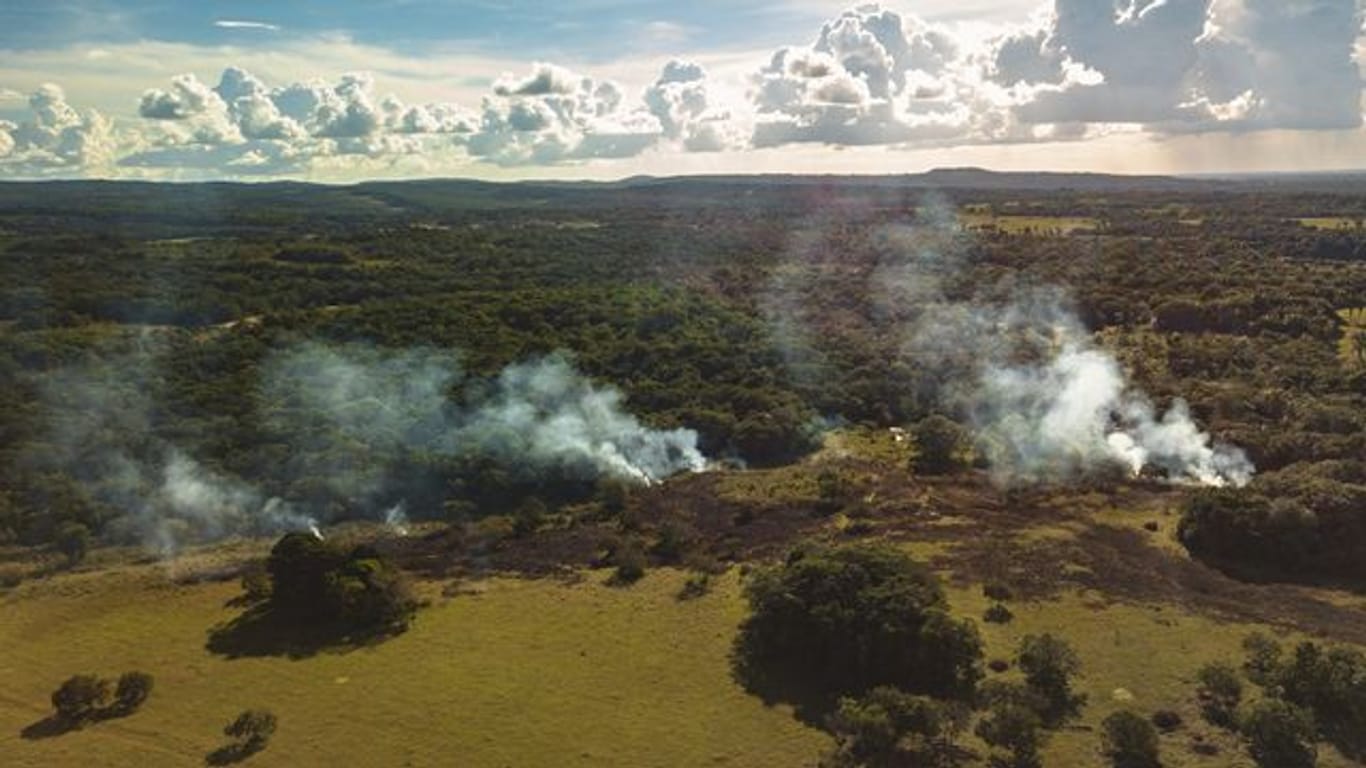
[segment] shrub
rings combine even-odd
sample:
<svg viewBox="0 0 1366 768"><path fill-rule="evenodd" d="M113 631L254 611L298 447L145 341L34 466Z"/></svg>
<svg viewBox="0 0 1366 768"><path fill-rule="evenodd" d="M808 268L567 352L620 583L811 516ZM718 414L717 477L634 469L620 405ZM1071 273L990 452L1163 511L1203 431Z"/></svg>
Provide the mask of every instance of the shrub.
<svg viewBox="0 0 1366 768"><path fill-rule="evenodd" d="M995 603L984 612L983 620L990 623L1006 624L1013 620L1013 613L1004 605L1000 603Z"/></svg>
<svg viewBox="0 0 1366 768"><path fill-rule="evenodd" d="M271 711L262 709L253 709L244 711L224 728L224 734L234 740L239 751L245 754L257 752L264 748L277 728L277 718Z"/></svg>
<svg viewBox="0 0 1366 768"><path fill-rule="evenodd" d="M934 574L901 551L885 546L852 545L843 547L794 552L783 566L758 571L745 587L752 614L742 624L734 655L738 675L750 686L790 685L825 698L887 684L911 692L947 698L970 698L981 675L982 644L973 624L951 619L943 592Z"/></svg>
<svg viewBox="0 0 1366 768"><path fill-rule="evenodd" d="M914 425L911 431L914 438L917 453L913 463L915 471L924 474L947 474L964 466L963 455L967 448L968 440L965 432L959 424L941 415L936 414L927 417Z"/></svg>
<svg viewBox="0 0 1366 768"><path fill-rule="evenodd" d="M639 542L632 538L622 542L612 551L611 560L616 567L611 581L617 584L624 585L633 584L644 576L647 565L647 558Z"/></svg>
<svg viewBox="0 0 1366 768"><path fill-rule="evenodd" d="M709 573L702 572L690 574L678 595L678 600L687 600L699 598L709 593L712 587L712 579Z"/></svg>
<svg viewBox="0 0 1366 768"><path fill-rule="evenodd" d="M25 569L19 564L6 563L0 565L0 589L9 589L19 586L23 581L25 577Z"/></svg>
<svg viewBox="0 0 1366 768"><path fill-rule="evenodd" d="M1017 664L1025 676L1027 687L1041 699L1042 707L1039 714L1046 726L1054 727L1078 713L1085 702L1085 695L1072 693L1071 678L1080 672L1080 659L1065 640L1046 633L1038 636L1028 635L1022 639L1017 656Z"/></svg>
<svg viewBox="0 0 1366 768"><path fill-rule="evenodd" d="M982 591L984 596L989 599L998 602L1004 602L1014 599L1013 591L1008 585L998 582L991 582L984 585Z"/></svg>
<svg viewBox="0 0 1366 768"><path fill-rule="evenodd" d="M1151 720L1154 726L1160 731L1164 733L1171 733L1181 728L1183 724L1183 719L1180 714L1172 710L1157 710L1152 716Z"/></svg>
<svg viewBox="0 0 1366 768"><path fill-rule="evenodd" d="M1115 768L1156 768L1160 765L1157 729L1147 720L1131 711L1120 711L1110 715L1102 723L1102 738L1105 751Z"/></svg>
<svg viewBox="0 0 1366 768"><path fill-rule="evenodd" d="M1234 715L1242 698L1243 688L1241 680L1237 672L1231 665L1220 661L1204 665L1197 673L1197 678L1200 684L1198 694L1201 704L1203 717L1212 724L1223 727L1232 727L1234 723Z"/></svg>
<svg viewBox="0 0 1366 768"><path fill-rule="evenodd" d="M64 682L50 697L57 717L65 722L73 724L83 723L96 715L107 703L110 691L108 682L94 675L75 675Z"/></svg>
<svg viewBox="0 0 1366 768"><path fill-rule="evenodd" d="M270 575L263 566L250 566L243 574L241 580L241 586L247 602L252 603L264 602L270 599L272 592L272 583Z"/></svg>
<svg viewBox="0 0 1366 768"><path fill-rule="evenodd" d="M994 659L987 663L987 668L996 673L1003 673L1009 670L1010 666L1010 662L1003 659Z"/></svg>
<svg viewBox="0 0 1366 768"><path fill-rule="evenodd" d="M55 539L57 548L67 559L69 565L75 565L83 561L87 554L91 540L90 530L85 525L78 523L67 523L59 529Z"/></svg>
<svg viewBox="0 0 1366 768"><path fill-rule="evenodd" d="M1005 753L993 756L993 764L1010 768L1037 768L1040 764L1039 752L1047 738L1038 715L1034 708L1022 703L1012 696L998 696L978 723L974 732L989 746Z"/></svg>
<svg viewBox="0 0 1366 768"><path fill-rule="evenodd" d="M912 695L891 687L877 687L858 698L842 697L835 712L829 719L829 727L838 744L826 763L836 766L933 765L943 762L951 751L954 738L965 726L969 712L965 705L942 702L922 696Z"/></svg>
<svg viewBox="0 0 1366 768"><path fill-rule="evenodd" d="M154 681L152 675L139 671L132 671L121 675L117 682L114 693L114 706L120 713L127 714L134 712L144 703L151 693Z"/></svg>
<svg viewBox="0 0 1366 768"><path fill-rule="evenodd" d="M295 620L337 624L352 629L398 631L406 628L418 606L405 577L373 548L361 545L348 552L307 533L292 533L284 536L272 549L266 566L271 578L270 609L278 615Z"/></svg>
<svg viewBox="0 0 1366 768"><path fill-rule="evenodd" d="M1289 703L1275 699L1265 699L1250 708L1241 718L1240 729L1248 744L1249 753L1257 764L1265 768L1312 768L1316 761L1315 731L1312 719L1306 711Z"/></svg>
<svg viewBox="0 0 1366 768"><path fill-rule="evenodd" d="M548 513L545 503L535 496L524 499L513 512L513 535L521 538L532 535L543 525Z"/></svg>

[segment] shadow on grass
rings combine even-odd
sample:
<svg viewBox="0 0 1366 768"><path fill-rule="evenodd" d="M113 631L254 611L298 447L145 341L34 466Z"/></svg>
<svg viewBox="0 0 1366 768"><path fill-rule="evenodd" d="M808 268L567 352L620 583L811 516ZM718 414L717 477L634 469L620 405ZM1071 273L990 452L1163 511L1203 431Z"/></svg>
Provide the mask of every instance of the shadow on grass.
<svg viewBox="0 0 1366 768"><path fill-rule="evenodd" d="M42 719L28 725L21 730L21 737L28 740L39 740L57 737L69 732L80 729L84 723L72 721L52 714Z"/></svg>
<svg viewBox="0 0 1366 768"><path fill-rule="evenodd" d="M206 765L213 766L222 766L231 765L242 761L261 751L264 747L247 744L233 743L218 748L208 753L205 758Z"/></svg>
<svg viewBox="0 0 1366 768"><path fill-rule="evenodd" d="M258 604L232 620L215 626L209 630L206 648L212 653L230 658L275 657L283 656L292 659L305 659L323 652L342 653L376 645L405 631L401 628L358 629L333 623L308 622L289 616L281 616L267 604Z"/></svg>

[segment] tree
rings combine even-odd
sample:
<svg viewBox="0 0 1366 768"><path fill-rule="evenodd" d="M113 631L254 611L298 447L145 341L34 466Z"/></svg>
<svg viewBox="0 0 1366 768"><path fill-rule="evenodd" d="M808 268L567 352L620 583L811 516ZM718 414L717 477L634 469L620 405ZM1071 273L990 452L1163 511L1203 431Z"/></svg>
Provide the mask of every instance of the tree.
<svg viewBox="0 0 1366 768"><path fill-rule="evenodd" d="M1001 696L991 703L985 716L978 722L975 732L987 745L1007 753L992 756L992 764L1004 768L1037 768L1040 764L1039 752L1046 739L1042 721L1034 709L1010 696Z"/></svg>
<svg viewBox="0 0 1366 768"><path fill-rule="evenodd" d="M942 698L970 698L982 676L982 643L973 624L951 618L939 580L925 567L897 549L884 546L854 545L794 552L783 566L759 571L745 587L752 613L742 625L734 653L737 674L752 689L787 689L787 695L805 695L833 701L835 697L884 685Z"/></svg>
<svg viewBox="0 0 1366 768"><path fill-rule="evenodd" d="M1237 671L1229 664L1221 662L1213 662L1202 667L1196 674L1200 684L1198 694L1201 703L1203 715L1212 724L1227 727L1233 727L1236 710L1242 699L1243 687Z"/></svg>
<svg viewBox="0 0 1366 768"><path fill-rule="evenodd" d="M224 728L224 734L234 740L236 749L243 754L250 754L259 751L265 747L277 728L277 718L271 711L263 709L251 709L244 711Z"/></svg>
<svg viewBox="0 0 1366 768"><path fill-rule="evenodd" d="M1055 727L1078 712L1085 702L1085 695L1072 693L1071 678L1080 672L1080 661L1075 652L1065 640L1046 633L1038 636L1028 635L1022 639L1017 656L1017 664L1025 676L1028 687L1038 695L1043 705L1040 715L1046 725Z"/></svg>
<svg viewBox="0 0 1366 768"><path fill-rule="evenodd" d="M1105 752L1116 768L1156 768L1160 767L1158 734L1156 729L1147 719L1130 711L1119 711L1108 716L1102 723L1102 738Z"/></svg>
<svg viewBox="0 0 1366 768"><path fill-rule="evenodd" d="M88 552L91 540L91 533L85 525L73 522L64 525L59 529L56 539L57 548L66 556L69 565L75 565L83 561Z"/></svg>
<svg viewBox="0 0 1366 768"><path fill-rule="evenodd" d="M1241 719L1241 731L1248 744L1249 752L1258 766L1265 768L1312 768L1316 761L1315 730L1312 718L1305 710L1278 699L1263 699L1250 708Z"/></svg>
<svg viewBox="0 0 1366 768"><path fill-rule="evenodd" d="M52 695L51 700L58 718L70 724L80 724L95 716L106 704L109 696L109 682L94 675L75 675L64 682Z"/></svg>
<svg viewBox="0 0 1366 768"><path fill-rule="evenodd" d="M153 677L149 674L139 671L132 671L121 675L117 682L114 693L114 707L123 714L128 714L138 709L149 696L153 686Z"/></svg>
<svg viewBox="0 0 1366 768"><path fill-rule="evenodd" d="M914 462L914 470L923 474L945 474L953 471L962 466L962 455L968 443L967 437L962 427L955 422L941 415L933 414L913 425L912 432L917 453Z"/></svg>
<svg viewBox="0 0 1366 768"><path fill-rule="evenodd" d="M406 628L418 606L405 577L374 548L363 545L347 551L307 533L289 533L273 547L267 562L267 570L271 577L268 605L274 614L297 621L330 622L346 628L387 631L400 631Z"/></svg>
<svg viewBox="0 0 1366 768"><path fill-rule="evenodd" d="M872 689L862 697L842 697L834 714L830 717L829 726L838 743L827 762L835 766L880 766L909 765L932 766L946 763L951 754L955 737L965 727L968 711L965 705L940 701L910 694L895 688L883 686Z"/></svg>

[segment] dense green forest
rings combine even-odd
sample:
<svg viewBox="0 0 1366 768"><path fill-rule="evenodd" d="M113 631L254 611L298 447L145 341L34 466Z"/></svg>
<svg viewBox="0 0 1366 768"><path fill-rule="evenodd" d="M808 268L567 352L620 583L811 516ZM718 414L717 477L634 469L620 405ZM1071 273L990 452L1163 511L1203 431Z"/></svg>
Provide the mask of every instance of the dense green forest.
<svg viewBox="0 0 1366 768"><path fill-rule="evenodd" d="M1179 183L950 187L828 179L715 179L608 185L369 184L352 187L101 184L0 185L0 542L40 545L70 536L73 523L111 541L147 537L135 522L177 502L149 491L178 470L198 480L186 486L216 509L281 501L280 515L377 519L397 505L416 519L449 519L505 512L532 499L551 507L604 494L610 475L558 459L536 472L505 451L451 444L441 433L451 423L468 437L488 403L513 402L508 367L539 360L570 379L551 395L538 388L543 368L529 369L533 406L620 396L645 438L695 429L697 449L711 459L763 465L792 461L814 448L830 424L909 425L938 412L969 426L975 415L954 384L971 378L974 348L937 349L925 342L936 307L970 308L956 330L984 321L1023 334L1002 308L1028 305L1080 323L1087 344L1106 351L1161 410L1182 397L1203 430L1244 450L1258 472L1247 487L1191 494L1181 537L1192 551L1224 566L1266 577L1350 579L1366 541L1366 349L1351 323L1366 302L1366 198L1347 185ZM310 405L330 385L309 354L334 354L380 371L376 414L335 419ZM432 386L430 410L391 414L420 374ZM168 536L212 537L221 521L184 515ZM979 444L966 463L989 469L992 450Z"/></svg>

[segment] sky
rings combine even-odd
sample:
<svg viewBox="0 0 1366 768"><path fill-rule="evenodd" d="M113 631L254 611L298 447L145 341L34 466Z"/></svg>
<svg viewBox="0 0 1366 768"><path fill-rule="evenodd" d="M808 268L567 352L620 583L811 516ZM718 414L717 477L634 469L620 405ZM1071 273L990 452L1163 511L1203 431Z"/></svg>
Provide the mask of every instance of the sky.
<svg viewBox="0 0 1366 768"><path fill-rule="evenodd" d="M913 173L946 166L1128 173L1230 173L1366 169L1363 86L1366 40L1363 0L906 0L858 5L812 0L561 0L557 4L524 0L5 0L0 6L0 178L298 179L336 183L375 178L586 178L715 173Z"/></svg>

